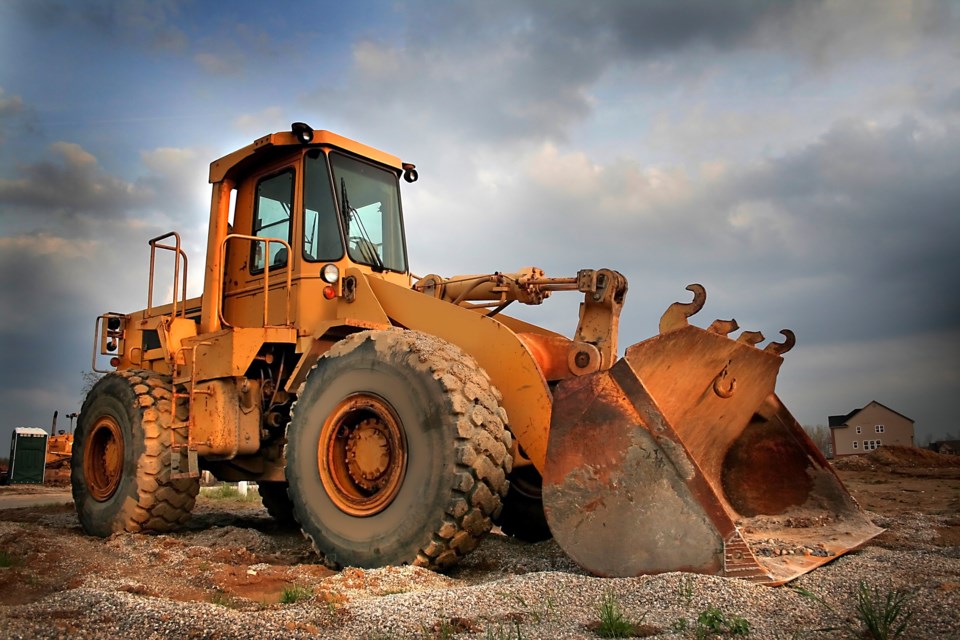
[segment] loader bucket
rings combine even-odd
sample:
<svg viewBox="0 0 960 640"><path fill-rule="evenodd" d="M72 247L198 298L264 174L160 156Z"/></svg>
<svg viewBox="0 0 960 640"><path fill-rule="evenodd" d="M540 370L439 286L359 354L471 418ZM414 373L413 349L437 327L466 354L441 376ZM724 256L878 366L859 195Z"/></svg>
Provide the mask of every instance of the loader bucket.
<svg viewBox="0 0 960 640"><path fill-rule="evenodd" d="M548 523L557 542L580 566L597 575L623 577L672 571L686 571L736 577L773 585L785 583L870 540L883 531L871 523L844 487L828 463L773 391L782 359L776 343L761 351L752 335L735 342L721 333L686 325L632 346L610 370L565 380L556 387L544 475L543 500Z"/></svg>

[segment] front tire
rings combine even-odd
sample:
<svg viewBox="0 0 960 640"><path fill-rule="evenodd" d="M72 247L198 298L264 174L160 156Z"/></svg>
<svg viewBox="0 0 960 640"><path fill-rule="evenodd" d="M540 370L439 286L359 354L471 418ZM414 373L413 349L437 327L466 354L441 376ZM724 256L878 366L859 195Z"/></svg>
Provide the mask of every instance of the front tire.
<svg viewBox="0 0 960 640"><path fill-rule="evenodd" d="M327 565L372 567L407 563L437 569L448 568L473 549L490 529L508 489L511 438L498 391L474 359L455 346L436 337L411 331L390 330L361 332L345 339L320 358L300 389L287 436L286 472L297 521Z"/></svg>
<svg viewBox="0 0 960 640"><path fill-rule="evenodd" d="M81 409L74 440L71 465L72 492L80 523L87 533L103 537L119 532L166 532L177 528L188 520L199 490L199 478L170 479L170 448L173 438L185 439L172 429L172 387L169 377L154 372L130 370L108 374L97 382L87 396Z"/></svg>

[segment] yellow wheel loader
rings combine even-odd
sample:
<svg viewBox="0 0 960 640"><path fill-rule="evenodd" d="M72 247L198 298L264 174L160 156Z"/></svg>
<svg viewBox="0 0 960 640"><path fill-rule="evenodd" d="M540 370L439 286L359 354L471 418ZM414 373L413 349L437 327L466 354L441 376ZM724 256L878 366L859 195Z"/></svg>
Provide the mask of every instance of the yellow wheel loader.
<svg viewBox="0 0 960 640"><path fill-rule="evenodd" d="M417 180L415 165L349 139L296 122L289 131L270 134L210 164L212 195L202 297L187 300L187 257L175 232L151 239L147 308L133 313L105 313L95 320L94 370L109 357L112 369L92 388L82 407L73 447L72 488L81 524L91 534L105 536L118 531L171 531L190 517L202 469L225 481L257 481L265 507L275 518L297 522L325 563L334 566L372 567L406 562L442 570L472 550L495 523L509 534L532 541L552 536L583 568L602 576L624 576L683 570L782 584L879 534L774 392L775 378L794 335L761 347L762 336L752 331L729 337L737 323L721 320L702 330L687 321L706 301L702 286L689 285L694 301L673 304L662 317L659 335L617 353L618 319L628 286L620 272L600 268L557 279L531 267L513 273L412 277L408 264L398 183ZM569 338L502 313L510 303L539 304L559 290L583 295L577 332ZM154 303L158 255L164 260L170 299Z"/></svg>

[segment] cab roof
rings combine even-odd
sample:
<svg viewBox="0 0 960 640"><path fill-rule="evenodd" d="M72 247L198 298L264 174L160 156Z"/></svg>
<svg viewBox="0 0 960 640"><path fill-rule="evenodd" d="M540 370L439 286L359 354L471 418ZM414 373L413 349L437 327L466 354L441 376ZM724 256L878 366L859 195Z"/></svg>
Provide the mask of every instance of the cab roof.
<svg viewBox="0 0 960 640"><path fill-rule="evenodd" d="M276 132L257 139L250 144L212 162L210 166L209 179L210 184L220 182L236 167L256 154L269 150L278 151L285 147L323 147L340 149L390 167L399 174L404 168L400 158L326 130L314 130L312 134L312 140L306 144L292 131Z"/></svg>

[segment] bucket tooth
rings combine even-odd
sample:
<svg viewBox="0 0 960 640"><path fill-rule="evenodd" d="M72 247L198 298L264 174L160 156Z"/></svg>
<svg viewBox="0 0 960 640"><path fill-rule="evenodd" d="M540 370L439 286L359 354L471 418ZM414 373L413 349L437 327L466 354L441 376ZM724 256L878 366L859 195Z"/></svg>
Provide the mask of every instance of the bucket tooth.
<svg viewBox="0 0 960 640"><path fill-rule="evenodd" d="M735 319L726 320L716 319L708 328L707 330L713 333L720 335L727 336L735 330L739 329L739 325Z"/></svg>
<svg viewBox="0 0 960 640"><path fill-rule="evenodd" d="M754 346L763 341L764 339L762 332L756 331L743 331L737 339L738 342Z"/></svg>
<svg viewBox="0 0 960 640"><path fill-rule="evenodd" d="M785 337L784 342L770 342L764 349L764 351L778 355L783 355L792 349L796 345L796 340L794 332L788 329L784 329L779 332Z"/></svg>
<svg viewBox="0 0 960 640"><path fill-rule="evenodd" d="M661 335L688 326L687 319L701 310L705 304L706 298L706 292L704 287L696 282L685 287L687 291L691 291L694 295L694 299L689 303L676 302L670 305L661 318L659 326L659 331Z"/></svg>

